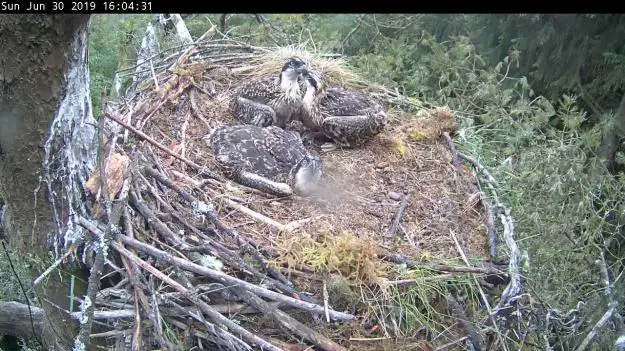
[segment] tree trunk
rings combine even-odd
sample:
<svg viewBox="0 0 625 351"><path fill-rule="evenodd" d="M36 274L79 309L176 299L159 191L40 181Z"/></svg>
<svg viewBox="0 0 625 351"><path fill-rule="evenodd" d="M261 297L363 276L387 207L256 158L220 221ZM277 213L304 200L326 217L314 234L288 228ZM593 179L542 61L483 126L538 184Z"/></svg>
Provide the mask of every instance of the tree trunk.
<svg viewBox="0 0 625 351"><path fill-rule="evenodd" d="M83 233L75 223L74 217L86 213L82 197L82 184L93 167L95 160L95 122L92 115L88 90L87 41L88 15L5 15L0 16L0 120L0 196L5 201L4 230L11 250L22 253L25 260L30 256L36 260L17 263L29 263L34 277L42 273L50 261L50 250L57 257ZM78 330L72 319L55 305L69 311L69 294L82 299L87 287L79 282L85 278L76 267L66 266L55 271L37 287L36 292L46 317L39 337L46 350L71 350ZM69 283L72 275L79 277L74 292L69 292Z"/></svg>
<svg viewBox="0 0 625 351"><path fill-rule="evenodd" d="M606 129L603 134L601 145L599 152L602 167L605 167L608 171L613 172L615 171L615 157L621 140L625 135L625 95L624 95L615 114L613 123L611 127Z"/></svg>

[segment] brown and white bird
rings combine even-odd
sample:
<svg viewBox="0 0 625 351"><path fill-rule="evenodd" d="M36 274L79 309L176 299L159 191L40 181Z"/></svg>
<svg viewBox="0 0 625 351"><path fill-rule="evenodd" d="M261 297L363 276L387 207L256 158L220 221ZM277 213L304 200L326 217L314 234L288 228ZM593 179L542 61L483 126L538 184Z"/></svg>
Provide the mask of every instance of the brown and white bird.
<svg viewBox="0 0 625 351"><path fill-rule="evenodd" d="M273 125L283 128L300 108L303 94L298 81L307 66L303 59L293 56L285 62L278 77L266 77L255 80L243 85L236 89L230 103L230 108L234 115L241 123L254 125L262 127Z"/></svg>
<svg viewBox="0 0 625 351"><path fill-rule="evenodd" d="M313 133L321 134L332 141L321 146L324 151L330 151L337 147L352 148L361 146L378 134L383 131L387 123L387 118L384 108L379 104L362 94L338 87L327 87L321 72L307 69L303 74L306 81L306 91L302 101L302 109L299 116L305 129Z"/></svg>
<svg viewBox="0 0 625 351"><path fill-rule="evenodd" d="M320 158L311 154L304 146L298 134L275 126L261 127L250 125L220 125L208 137L217 165L227 177L243 185L276 195L283 196L289 196L295 194L302 196L307 196L313 193L317 187L323 175L323 166Z"/></svg>

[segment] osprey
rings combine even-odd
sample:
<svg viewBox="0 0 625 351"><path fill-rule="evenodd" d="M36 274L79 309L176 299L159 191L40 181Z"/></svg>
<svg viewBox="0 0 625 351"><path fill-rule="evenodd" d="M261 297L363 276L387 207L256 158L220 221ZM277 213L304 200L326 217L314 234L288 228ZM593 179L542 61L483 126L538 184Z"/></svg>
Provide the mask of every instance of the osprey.
<svg viewBox="0 0 625 351"><path fill-rule="evenodd" d="M298 112L301 107L302 93L298 80L307 67L306 63L299 57L294 56L288 59L284 64L278 77L267 77L252 81L236 89L230 103L230 108L237 119L242 123L265 127L271 125L276 125L282 128L288 123L293 115Z"/></svg>
<svg viewBox="0 0 625 351"><path fill-rule="evenodd" d="M322 177L322 160L308 152L297 133L274 126L270 126L265 128L251 125L220 125L208 137L217 165L227 177L243 185L276 195L287 196L295 194L302 196L308 196L315 190Z"/></svg>
<svg viewBox="0 0 625 351"><path fill-rule="evenodd" d="M364 95L337 87L326 87L322 73L314 70L305 70L304 75L306 82L306 91L302 101L302 107L300 111L300 118L305 129L313 133L321 134L332 141L321 146L326 151L334 149L338 146L349 148L361 146L383 130L387 123L387 117L383 107Z"/></svg>

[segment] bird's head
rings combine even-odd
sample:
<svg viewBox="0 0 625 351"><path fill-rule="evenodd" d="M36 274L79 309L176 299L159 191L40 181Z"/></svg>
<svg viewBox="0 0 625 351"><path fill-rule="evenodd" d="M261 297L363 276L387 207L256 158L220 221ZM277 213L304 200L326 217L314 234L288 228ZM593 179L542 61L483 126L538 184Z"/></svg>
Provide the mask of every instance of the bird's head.
<svg viewBox="0 0 625 351"><path fill-rule="evenodd" d="M324 94L326 90L326 86L325 81L323 77L323 73L319 71L310 69L306 69L303 73L304 77L306 81L306 92L304 98L304 103L312 103L314 99Z"/></svg>
<svg viewBox="0 0 625 351"><path fill-rule="evenodd" d="M317 189L323 175L323 163L320 157L309 155L307 155L299 161L293 168L289 176L291 185L296 193L301 196L307 196L313 193Z"/></svg>
<svg viewBox="0 0 625 351"><path fill-rule="evenodd" d="M307 65L305 61L301 58L296 56L293 56L286 60L281 70L281 78L283 79L285 78L290 81L296 81L303 72L307 69Z"/></svg>

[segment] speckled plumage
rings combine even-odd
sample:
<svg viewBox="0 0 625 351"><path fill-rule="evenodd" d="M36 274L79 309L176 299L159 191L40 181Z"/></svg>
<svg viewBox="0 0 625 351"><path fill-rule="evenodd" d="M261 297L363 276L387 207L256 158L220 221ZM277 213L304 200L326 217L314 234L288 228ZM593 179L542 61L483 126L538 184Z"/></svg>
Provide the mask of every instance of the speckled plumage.
<svg viewBox="0 0 625 351"><path fill-rule="evenodd" d="M270 193L281 195L287 195L300 192L295 183L297 173L303 168L309 167L313 175L311 179L314 182L318 181L321 175L321 160L310 154L304 146L300 137L297 133L285 130L275 126L269 126L265 128L251 125L223 125L216 128L209 138L217 165L227 177L244 185Z"/></svg>
<svg viewBox="0 0 625 351"><path fill-rule="evenodd" d="M302 59L293 56L284 65L278 77L266 77L251 81L239 87L235 90L230 103L230 108L237 119L242 123L265 127L271 125L276 125L283 128L293 115L298 112L301 106L302 93L298 80L306 65Z"/></svg>
<svg viewBox="0 0 625 351"><path fill-rule="evenodd" d="M314 132L320 132L338 145L349 148L360 146L382 132L388 121L383 107L372 100L361 94L338 87L326 87L321 73L312 70L305 73L307 89L300 116L305 127Z"/></svg>

